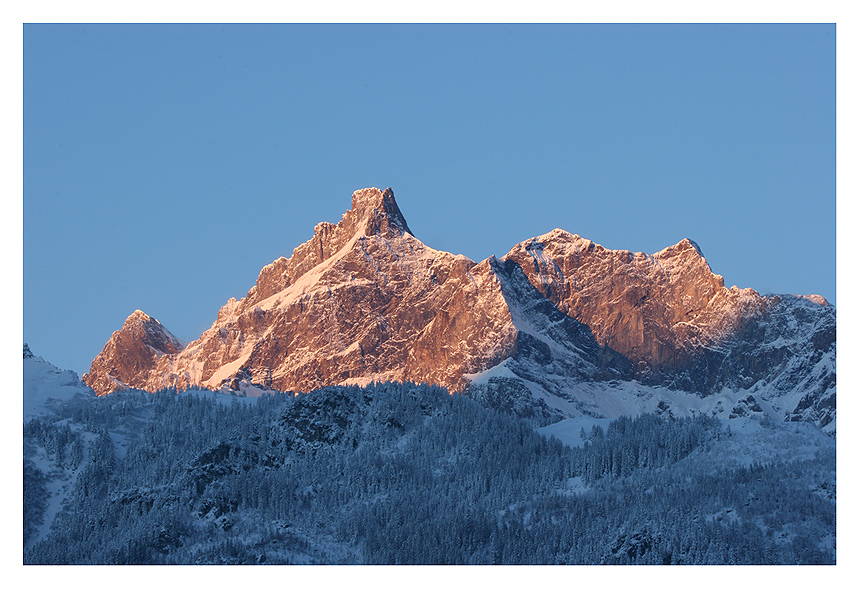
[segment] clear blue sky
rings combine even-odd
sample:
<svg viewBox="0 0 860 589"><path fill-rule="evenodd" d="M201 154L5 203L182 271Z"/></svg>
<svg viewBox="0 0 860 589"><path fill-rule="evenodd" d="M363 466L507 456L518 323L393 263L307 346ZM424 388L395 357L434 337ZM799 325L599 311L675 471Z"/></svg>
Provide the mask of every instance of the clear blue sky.
<svg viewBox="0 0 860 589"><path fill-rule="evenodd" d="M311 237L315 223L339 220L356 188L391 186L411 229L429 246L480 259L503 255L516 243L559 226L612 248L653 253L688 236L699 244L714 271L733 284L767 293L818 293L835 303L835 27L831 25L570 25L382 25L24 25L24 341L53 364L82 373L128 314L140 307L182 339L192 341L215 320L218 308L230 297L244 297L262 267Z"/></svg>

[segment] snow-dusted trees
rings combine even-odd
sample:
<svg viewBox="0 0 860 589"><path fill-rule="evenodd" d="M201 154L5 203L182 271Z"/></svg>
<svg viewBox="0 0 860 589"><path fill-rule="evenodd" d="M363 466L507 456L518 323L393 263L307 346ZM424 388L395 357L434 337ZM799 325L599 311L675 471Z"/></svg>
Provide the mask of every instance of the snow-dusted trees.
<svg viewBox="0 0 860 589"><path fill-rule="evenodd" d="M598 425L593 426L592 434L585 447L574 451L574 469L590 483L602 477L626 477L639 468L656 468L669 465L690 454L693 450L705 446L711 438L720 437L720 422L716 418L703 416L668 421L650 413L634 418L622 417L611 422L605 435Z"/></svg>
<svg viewBox="0 0 860 589"><path fill-rule="evenodd" d="M49 495L45 485L46 481L46 475L34 465L31 459L23 459L23 539L26 545L43 523Z"/></svg>
<svg viewBox="0 0 860 589"><path fill-rule="evenodd" d="M697 458L723 442L718 421L704 417L671 421L652 415L613 421L605 431L595 429L583 448L572 449L537 435L532 424L435 387L387 383L362 387L331 387L296 397L280 395L217 404L210 394L120 392L68 408L58 420L38 419L25 425L25 443L48 456L51 462L78 471L67 507L58 515L47 538L26 550L26 563L596 563L833 562L835 541L835 463L831 449L805 461L737 467L701 466ZM25 461L25 536L38 526L45 502L45 474Z"/></svg>

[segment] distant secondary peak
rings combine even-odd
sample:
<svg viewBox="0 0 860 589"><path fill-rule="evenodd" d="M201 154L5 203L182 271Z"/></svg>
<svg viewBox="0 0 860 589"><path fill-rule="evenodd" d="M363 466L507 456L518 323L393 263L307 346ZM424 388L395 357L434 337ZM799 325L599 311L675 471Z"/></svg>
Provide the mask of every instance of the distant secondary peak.
<svg viewBox="0 0 860 589"><path fill-rule="evenodd" d="M29 347L27 343L24 343L23 348L23 359L31 358L35 357L34 356Z"/></svg>
<svg viewBox="0 0 860 589"><path fill-rule="evenodd" d="M825 307L830 306L828 301L822 296L817 294L810 294L808 295L802 295L801 298L811 302Z"/></svg>
<svg viewBox="0 0 860 589"><path fill-rule="evenodd" d="M135 310L132 314L127 317L122 327L124 327L141 322L148 322L153 320L149 315L144 312L140 310Z"/></svg>
<svg viewBox="0 0 860 589"><path fill-rule="evenodd" d="M172 353L185 347L185 343L178 339L163 326L159 321L140 310L135 310L124 322L121 332L129 333L149 345L161 351Z"/></svg>
<svg viewBox="0 0 860 589"><path fill-rule="evenodd" d="M551 231L542 235L532 238L532 241L544 243L561 240L564 241L571 241L580 237L560 228L556 228Z"/></svg>
<svg viewBox="0 0 860 589"><path fill-rule="evenodd" d="M412 233L396 202L393 191L390 187L382 191L375 187L371 187L355 191L352 196L352 206L351 213L361 220L369 220L368 234L383 232L392 227L402 233Z"/></svg>
<svg viewBox="0 0 860 589"><path fill-rule="evenodd" d="M681 241L674 245L667 247L653 255L658 258L674 256L681 254L694 254L700 258L705 258L700 247L699 247L697 243L687 238L681 239Z"/></svg>
<svg viewBox="0 0 860 589"><path fill-rule="evenodd" d="M700 247L696 242L687 238L684 238L679 245L683 245L687 247L692 247L697 252L699 256L704 257Z"/></svg>
<svg viewBox="0 0 860 589"><path fill-rule="evenodd" d="M83 376L83 381L100 395L106 394L114 390L131 387L145 387L150 371L154 370L161 356L177 354L187 345L169 332L159 321L140 310L135 310L124 322L121 330L115 331L100 353L93 361L89 372Z"/></svg>

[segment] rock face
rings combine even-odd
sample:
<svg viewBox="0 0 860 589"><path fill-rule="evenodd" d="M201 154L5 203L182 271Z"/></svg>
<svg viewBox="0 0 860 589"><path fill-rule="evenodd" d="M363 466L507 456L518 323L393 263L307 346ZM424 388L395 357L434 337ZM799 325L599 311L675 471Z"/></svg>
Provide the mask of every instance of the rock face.
<svg viewBox="0 0 860 589"><path fill-rule="evenodd" d="M733 392L722 407L711 408L716 413L724 413L729 404L741 411L746 401L741 392L753 393L769 406L771 416L787 419L812 421L828 429L835 429L836 403L836 311L823 297L787 295L763 297L752 289L726 288L722 277L712 272L696 243L687 239L652 255L607 249L581 237L558 229L517 245L503 258L520 266L531 284L561 311L590 328L599 344L623 354L632 364L632 376L638 383L689 392L701 397L719 395L727 389Z"/></svg>
<svg viewBox="0 0 860 589"><path fill-rule="evenodd" d="M635 378L648 382L660 382L673 376L703 349L713 347L735 331L748 318L762 314L767 306L767 300L751 289L724 288L723 277L713 273L697 245L687 239L652 255L621 250L610 250L581 237L558 230L517 245L503 259L515 262L524 272L533 286L567 315L589 326L599 343L623 354L633 362Z"/></svg>
<svg viewBox="0 0 860 589"><path fill-rule="evenodd" d="M99 394L104 394L113 390L129 388L146 388L149 374L157 368L160 358L177 353L186 346L157 321L140 310L136 310L125 321L121 329L114 333L102 351L93 362L89 373L83 376L83 381Z"/></svg>
<svg viewBox="0 0 860 589"><path fill-rule="evenodd" d="M229 388L251 394L262 389L305 392L325 385L394 380L423 381L489 398L516 397L517 410L550 418L577 414L612 415L667 407L690 412L693 402L678 397L704 398L734 391L709 411L730 413L737 402L756 394L775 417L829 423L835 414L835 310L819 297L763 297L751 289L725 288L722 277L712 272L697 245L687 239L652 255L611 250L559 229L516 245L502 260L492 257L481 262L429 248L413 236L389 189L370 188L354 192L351 207L338 224L319 223L311 239L295 249L291 258L281 258L264 267L245 298L226 302L211 328L186 347L155 320L136 310L94 361L85 381L101 395L126 386L151 390L167 387ZM530 393L536 405L530 410L522 402Z"/></svg>

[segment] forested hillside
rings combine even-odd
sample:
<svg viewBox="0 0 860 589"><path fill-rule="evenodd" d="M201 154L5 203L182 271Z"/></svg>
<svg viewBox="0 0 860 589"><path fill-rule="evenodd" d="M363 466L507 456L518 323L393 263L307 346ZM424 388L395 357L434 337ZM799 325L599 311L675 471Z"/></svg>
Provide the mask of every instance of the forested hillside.
<svg viewBox="0 0 860 589"><path fill-rule="evenodd" d="M767 451L747 466L728 459L734 435L715 417L672 420L652 415L616 420L604 431L596 426L579 449L542 437L526 422L489 410L470 399L425 385L378 384L367 387L331 387L300 396L279 395L250 399L199 392L118 392L103 398L79 396L24 424L25 563L819 563L835 562L835 448L832 439L808 424L762 424L755 427L807 442L807 450L788 459ZM66 484L65 505L55 505L57 482Z"/></svg>

